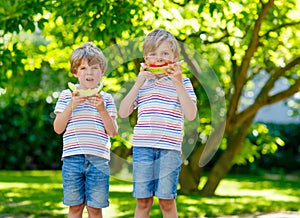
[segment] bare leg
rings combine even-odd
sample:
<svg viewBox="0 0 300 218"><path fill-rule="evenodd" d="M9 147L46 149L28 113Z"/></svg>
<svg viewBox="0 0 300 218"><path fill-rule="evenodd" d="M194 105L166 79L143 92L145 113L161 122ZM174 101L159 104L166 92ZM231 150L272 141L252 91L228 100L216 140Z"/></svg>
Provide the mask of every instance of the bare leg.
<svg viewBox="0 0 300 218"><path fill-rule="evenodd" d="M162 211L163 217L164 218L177 218L178 216L177 212L176 201L174 200L159 199L159 204Z"/></svg>
<svg viewBox="0 0 300 218"><path fill-rule="evenodd" d="M102 218L102 209L100 208L95 208L87 206L86 206L88 213L89 218Z"/></svg>
<svg viewBox="0 0 300 218"><path fill-rule="evenodd" d="M149 197L151 198L139 198L137 199L137 203L134 217L137 218L149 218L150 216L150 212L153 202L153 197Z"/></svg>
<svg viewBox="0 0 300 218"><path fill-rule="evenodd" d="M80 205L72 206L69 207L69 211L68 218L82 218L83 208L84 210L85 205L83 204Z"/></svg>

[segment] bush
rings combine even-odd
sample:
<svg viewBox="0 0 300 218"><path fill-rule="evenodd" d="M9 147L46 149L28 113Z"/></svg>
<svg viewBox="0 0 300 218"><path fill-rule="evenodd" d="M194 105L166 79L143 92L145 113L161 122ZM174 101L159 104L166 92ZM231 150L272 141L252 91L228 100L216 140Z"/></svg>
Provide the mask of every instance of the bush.
<svg viewBox="0 0 300 218"><path fill-rule="evenodd" d="M16 170L35 169L59 169L61 164L60 162L61 156L62 138L53 131L53 119L51 115L53 112L53 105L48 104L44 101L40 100L38 101L29 101L23 106L15 104L10 104L4 108L0 108L0 150L1 148L0 157L0 169Z"/></svg>
<svg viewBox="0 0 300 218"><path fill-rule="evenodd" d="M258 168L266 169L283 170L288 173L296 171L299 171L300 159L300 124L284 124L266 123L269 130L269 134L273 136L277 136L281 138L285 142L285 146L279 146L277 151L272 155L265 155L257 161Z"/></svg>

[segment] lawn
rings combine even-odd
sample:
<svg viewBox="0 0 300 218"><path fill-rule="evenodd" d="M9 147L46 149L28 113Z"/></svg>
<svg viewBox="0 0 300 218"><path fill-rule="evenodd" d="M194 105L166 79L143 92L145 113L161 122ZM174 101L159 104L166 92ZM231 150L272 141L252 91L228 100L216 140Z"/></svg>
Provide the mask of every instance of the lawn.
<svg viewBox="0 0 300 218"><path fill-rule="evenodd" d="M208 197L197 195L179 195L177 201L177 205L180 217L191 218L207 216L212 217L217 217L222 215L245 214L256 212L293 211L300 211L300 178L289 178L285 176L258 176L232 175L225 178L219 186L216 192L216 196ZM66 217L67 211L67 207L62 204L62 196L61 171L0 171L0 217L47 217ZM135 205L135 199L131 197L132 185L130 182L122 181L115 178L111 178L110 193L110 207L103 209L104 217L109 218L128 218L133 216ZM161 217L157 200L156 200L151 211L151 217ZM87 216L85 211L85 218Z"/></svg>

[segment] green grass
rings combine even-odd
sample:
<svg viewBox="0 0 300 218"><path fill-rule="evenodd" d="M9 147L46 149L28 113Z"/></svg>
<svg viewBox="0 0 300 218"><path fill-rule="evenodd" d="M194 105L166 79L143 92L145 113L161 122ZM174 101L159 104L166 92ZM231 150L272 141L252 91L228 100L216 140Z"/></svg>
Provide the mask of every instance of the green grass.
<svg viewBox="0 0 300 218"><path fill-rule="evenodd" d="M240 175L238 176L229 176L223 179L216 192L216 196L208 197L197 195L179 195L177 201L178 212L180 217L199 217L204 216L217 217L223 215L230 215L247 214L257 212L292 211L300 211L299 203L300 201L300 178L288 179L283 176L273 178L265 177ZM11 217L15 216L22 217L66 217L68 208L62 204L62 184L60 171L0 171L0 217ZM132 183L111 178L110 193L110 206L103 211L106 218L126 218L133 217L135 205L135 199L131 197L132 189ZM151 213L151 217L161 217L159 206L156 198ZM87 216L85 211L85 218Z"/></svg>

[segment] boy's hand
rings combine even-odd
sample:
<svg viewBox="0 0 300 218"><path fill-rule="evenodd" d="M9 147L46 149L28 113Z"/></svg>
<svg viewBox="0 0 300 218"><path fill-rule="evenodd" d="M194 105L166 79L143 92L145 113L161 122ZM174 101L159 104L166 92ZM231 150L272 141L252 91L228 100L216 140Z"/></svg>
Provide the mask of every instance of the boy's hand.
<svg viewBox="0 0 300 218"><path fill-rule="evenodd" d="M148 79L154 79L155 77L156 76L152 73L148 71L146 71L146 64L145 67L144 65L138 75L137 80L138 83L142 84Z"/></svg>
<svg viewBox="0 0 300 218"><path fill-rule="evenodd" d="M101 111L105 109L104 101L102 96L99 94L95 94L92 96L88 97L88 102L89 100L90 104L97 108L98 111Z"/></svg>
<svg viewBox="0 0 300 218"><path fill-rule="evenodd" d="M171 78L174 83L182 83L182 72L180 64L176 63L172 64L170 64L168 69L166 69L167 73Z"/></svg>
<svg viewBox="0 0 300 218"><path fill-rule="evenodd" d="M76 108L79 105L83 103L84 103L87 98L86 96L79 96L78 93L79 95L78 91L76 91L72 93L72 98L69 104L72 109L72 110Z"/></svg>

